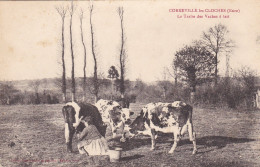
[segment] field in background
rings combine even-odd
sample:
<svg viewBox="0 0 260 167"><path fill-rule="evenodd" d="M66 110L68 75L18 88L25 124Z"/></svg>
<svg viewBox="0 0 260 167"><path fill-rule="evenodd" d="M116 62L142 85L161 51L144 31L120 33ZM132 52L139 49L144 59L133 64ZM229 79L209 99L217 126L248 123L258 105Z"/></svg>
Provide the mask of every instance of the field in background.
<svg viewBox="0 0 260 167"><path fill-rule="evenodd" d="M74 153L67 153L66 150L64 135L64 122L61 112L62 104L55 105L26 105L0 106L0 154L1 158L0 163L3 166L63 166L154 166L249 166L260 166L260 111L241 112L219 109L206 109L194 108L193 119L194 127L197 134L198 154L192 156L192 145L189 141L187 135L181 141L174 154L167 154L173 142L172 135L164 135L157 138L158 143L155 151L150 151L151 142L149 137L143 136L137 137L122 145L123 149L122 160L117 163L110 163L107 156L93 157L89 157L79 154L76 147L76 138L74 138L73 147ZM133 119L139 114L142 104L131 104L130 108L135 112ZM117 140L109 140L110 146L117 142ZM107 131L107 138L110 139L110 128ZM16 144L12 147L7 146L12 142Z"/></svg>

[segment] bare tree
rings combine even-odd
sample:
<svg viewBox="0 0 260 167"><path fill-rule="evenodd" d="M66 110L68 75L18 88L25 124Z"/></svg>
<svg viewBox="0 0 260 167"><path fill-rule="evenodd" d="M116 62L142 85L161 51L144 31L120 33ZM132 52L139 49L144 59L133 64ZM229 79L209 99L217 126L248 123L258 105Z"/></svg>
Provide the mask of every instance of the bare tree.
<svg viewBox="0 0 260 167"><path fill-rule="evenodd" d="M96 102L98 98L99 88L99 83L97 73L98 75L97 70L97 57L95 51L95 46L94 33L92 20L93 10L93 6L92 4L89 8L90 12L90 20L91 36L91 43L92 53L94 61L94 68L93 85L93 91L92 89L91 93L94 94L95 98L95 102Z"/></svg>
<svg viewBox="0 0 260 167"><path fill-rule="evenodd" d="M30 82L30 84L33 89L35 93L39 93L39 88L41 84L41 81L39 80L34 80Z"/></svg>
<svg viewBox="0 0 260 167"><path fill-rule="evenodd" d="M70 39L71 53L72 65L71 74L71 78L72 82L71 80L72 86L71 84L72 96L72 101L75 101L75 78L74 74L75 76L74 67L75 69L74 64L74 56L73 45L72 30L72 21L73 15L75 11L75 7L73 3L73 0L71 3L70 12L69 10L70 16Z"/></svg>
<svg viewBox="0 0 260 167"><path fill-rule="evenodd" d="M120 57L119 55L120 63L120 88L121 98L124 98L125 92L125 81L126 67L127 57L125 45L126 39L124 31L123 20L124 22L124 11L123 7L119 7L118 10L117 9L119 15L121 28L121 40Z"/></svg>
<svg viewBox="0 0 260 167"><path fill-rule="evenodd" d="M83 74L84 72L83 81L83 101L85 101L86 97L86 47L84 41L82 26L82 22L84 13L82 9L81 10L79 18L80 16L80 21L81 37L81 41L83 46L84 54L84 59Z"/></svg>
<svg viewBox="0 0 260 167"><path fill-rule="evenodd" d="M41 81L39 80L34 80L33 82L32 80L30 84L33 89L35 93L35 97L36 95L35 100L35 104L39 104L40 102L39 92L39 88L41 84Z"/></svg>
<svg viewBox="0 0 260 167"><path fill-rule="evenodd" d="M178 68L175 67L174 62L173 62L171 67L173 68L164 67L164 70L162 74L164 76L168 76L174 79L174 84L177 85L178 81Z"/></svg>
<svg viewBox="0 0 260 167"><path fill-rule="evenodd" d="M164 67L163 71L162 72L162 76L163 76L162 80L157 81L158 86L163 90L163 94L162 96L164 100L166 99L166 95L170 85L170 81L168 80L168 76L169 72L167 68L168 67Z"/></svg>
<svg viewBox="0 0 260 167"><path fill-rule="evenodd" d="M249 67L247 66L241 67L238 72L238 75L239 81L240 79L243 84L243 93L245 97L246 103L246 104L248 108L253 107L253 102L256 100L254 100L256 88L256 79L257 73Z"/></svg>
<svg viewBox="0 0 260 167"><path fill-rule="evenodd" d="M64 22L68 8L64 8L63 6L58 6L60 7L56 7L56 10L60 16L62 20L62 44L61 42L62 50L62 55L61 53L62 61L62 70L63 68L62 77L62 88L63 98L63 102L66 102L66 71L65 60L64 56L65 54L64 49L65 51L64 42Z"/></svg>
<svg viewBox="0 0 260 167"><path fill-rule="evenodd" d="M226 39L226 37L229 32L226 26L222 24L218 24L213 27L209 28L210 29L206 32L203 32L202 41L201 41L204 46L210 51L214 54L214 59L215 59L214 63L215 67L215 74L214 72L215 78L215 84L217 84L218 74L218 56L219 56L221 52L230 52L234 46L234 42L232 40L228 39Z"/></svg>

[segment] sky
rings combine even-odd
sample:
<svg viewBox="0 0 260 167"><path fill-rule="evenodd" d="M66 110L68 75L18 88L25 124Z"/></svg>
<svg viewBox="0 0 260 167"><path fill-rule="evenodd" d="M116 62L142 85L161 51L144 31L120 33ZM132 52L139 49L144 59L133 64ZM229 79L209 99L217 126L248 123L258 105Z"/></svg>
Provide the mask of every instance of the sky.
<svg viewBox="0 0 260 167"><path fill-rule="evenodd" d="M94 8L93 21L99 72L103 77L107 77L109 67L113 65L119 70L120 37L121 32L120 27L120 22L117 9L120 6L124 7L124 24L126 39L126 46L128 58L126 78L132 80L140 79L147 82L157 81L163 79L163 72L166 66L171 70L171 65L174 57L174 53L180 49L185 45L189 45L194 40L200 39L203 31L207 31L211 27L219 23L226 25L230 34L226 37L235 41L236 46L233 51L230 60L231 71L244 66L248 66L260 73L260 42L256 41L260 34L260 2L255 0L241 1L243 0L217 1L164 1L158 0L156 1L99 1L93 2ZM65 1L17 1L13 2L7 1L0 1L0 80L5 81L14 80L35 79L61 77L61 19L54 7L61 5L64 6L71 4ZM83 27L84 40L87 47L87 76L93 76L93 58L91 52L91 47L89 17L89 1L75 1L76 11L73 17L73 38L75 54L75 77L83 77L83 48L80 38L79 15L81 8L84 12ZM70 77L71 73L71 63L69 39L69 15L65 20L65 49L66 67L67 76ZM240 11L231 13L223 12L169 12L169 9L195 9L199 10L224 9L230 9ZM224 75L225 69L225 54L220 57L219 72ZM229 15L229 18L206 18L205 15ZM184 14L197 16L199 14L205 16L202 18L178 18L178 16L184 17Z"/></svg>

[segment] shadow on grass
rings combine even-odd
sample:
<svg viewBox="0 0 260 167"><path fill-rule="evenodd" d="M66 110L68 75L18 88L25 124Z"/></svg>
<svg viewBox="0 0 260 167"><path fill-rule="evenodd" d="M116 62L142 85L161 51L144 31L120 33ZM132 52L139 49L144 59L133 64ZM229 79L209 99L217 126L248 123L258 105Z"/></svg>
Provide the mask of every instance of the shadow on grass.
<svg viewBox="0 0 260 167"><path fill-rule="evenodd" d="M217 147L219 149L224 147L228 144L245 143L255 141L254 139L244 138L237 138L221 136L203 136L205 137L198 138L197 141L197 145L203 145L207 147Z"/></svg>
<svg viewBox="0 0 260 167"><path fill-rule="evenodd" d="M237 138L222 136L203 136L205 137L200 137L196 139L197 145L200 145L208 148L209 147L217 147L213 149L212 150L224 148L228 144L245 143L255 141L254 139L246 138ZM146 146L150 147L151 145L151 141L150 137L144 136L139 136L128 140L128 141L124 143L120 143L118 138L117 142L116 140L116 146L122 147L125 151L134 149ZM168 143L169 145L173 144L173 139L172 135L165 135L161 136L158 136L157 140L156 138L156 143L161 144L166 144ZM192 142L188 139L184 139L179 142L178 146L180 146L188 144L192 144Z"/></svg>
<svg viewBox="0 0 260 167"><path fill-rule="evenodd" d="M132 156L123 157L122 156L121 161L127 161L137 159L144 157L144 155L136 154Z"/></svg>
<svg viewBox="0 0 260 167"><path fill-rule="evenodd" d="M150 148L151 146L151 138L148 136L142 136L140 135L127 140L126 142L120 142L120 138L117 138L108 140L108 141L110 148L119 147L123 148L124 151L128 151L131 150L145 146L146 146ZM169 143L169 144L173 142L173 138L171 134L171 137L164 137L160 136L156 139L156 143Z"/></svg>
<svg viewBox="0 0 260 167"><path fill-rule="evenodd" d="M210 148L208 149L203 151L199 150L198 149L198 153L204 153L213 151L217 149L220 149L226 147L227 144L232 144L245 143L255 141L254 139L244 138L237 138L221 136L206 136L198 138L196 140L197 145L200 145L205 147L206 148ZM179 146L187 144L191 144L192 143L189 139L185 139L180 141Z"/></svg>

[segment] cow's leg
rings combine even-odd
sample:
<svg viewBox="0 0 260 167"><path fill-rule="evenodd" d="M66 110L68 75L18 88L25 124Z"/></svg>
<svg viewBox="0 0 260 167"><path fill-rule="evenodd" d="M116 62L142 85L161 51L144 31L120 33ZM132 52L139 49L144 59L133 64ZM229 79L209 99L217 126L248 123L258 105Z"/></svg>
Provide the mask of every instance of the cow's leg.
<svg viewBox="0 0 260 167"><path fill-rule="evenodd" d="M65 123L65 137L67 148L67 152L72 152L72 140L75 130L71 127L70 127L68 123Z"/></svg>
<svg viewBox="0 0 260 167"><path fill-rule="evenodd" d="M122 137L120 139L121 142L125 142L126 141L125 132L124 133L125 128L125 124L122 120L122 125L121 123L122 129Z"/></svg>
<svg viewBox="0 0 260 167"><path fill-rule="evenodd" d="M70 132L68 123L65 123L65 139L67 147L67 152L72 152L72 141L70 139Z"/></svg>
<svg viewBox="0 0 260 167"><path fill-rule="evenodd" d="M180 137L178 133L178 131L174 131L173 136L174 134L174 143L169 152L170 153L174 153L175 150L177 146L180 139Z"/></svg>
<svg viewBox="0 0 260 167"><path fill-rule="evenodd" d="M196 138L196 134L193 130L193 124L191 123L188 124L188 130L190 142L191 140L193 143L193 148L194 146L192 154L196 154L197 153Z"/></svg>
<svg viewBox="0 0 260 167"><path fill-rule="evenodd" d="M72 126L70 129L69 137L70 143L71 153L72 151L72 142L73 136L75 132L75 130Z"/></svg>
<svg viewBox="0 0 260 167"><path fill-rule="evenodd" d="M181 137L184 137L184 135L188 128L188 124L185 124L182 128L180 133Z"/></svg>
<svg viewBox="0 0 260 167"><path fill-rule="evenodd" d="M68 123L65 123L65 138L67 144L69 141L69 127Z"/></svg>
<svg viewBox="0 0 260 167"><path fill-rule="evenodd" d="M151 129L151 135L150 133L151 137L151 150L154 150L155 148L156 143L155 138L156 133L155 129Z"/></svg>
<svg viewBox="0 0 260 167"><path fill-rule="evenodd" d="M112 133L112 138L116 138L116 125L115 127L113 123L114 122L110 123L110 125Z"/></svg>

